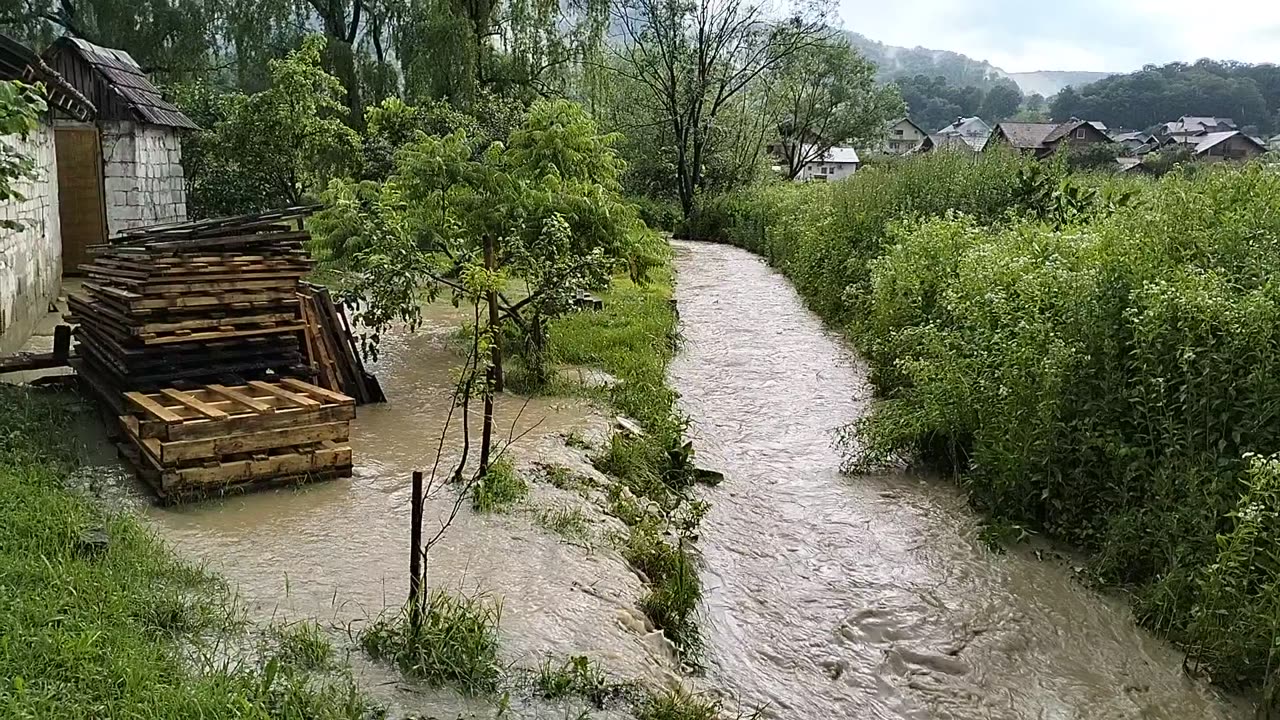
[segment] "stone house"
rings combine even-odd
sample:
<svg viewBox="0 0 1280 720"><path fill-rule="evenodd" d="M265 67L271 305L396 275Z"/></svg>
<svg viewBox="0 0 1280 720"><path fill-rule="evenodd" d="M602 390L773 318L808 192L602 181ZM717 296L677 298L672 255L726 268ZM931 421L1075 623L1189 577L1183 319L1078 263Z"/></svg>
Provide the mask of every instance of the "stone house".
<svg viewBox="0 0 1280 720"><path fill-rule="evenodd" d="M185 178L181 162L180 132L199 127L164 98L126 51L101 47L78 38L62 37L43 53L46 62L99 109L94 123L65 118L57 121L56 134L62 204L64 267L70 273L88 258L84 248L102 242L124 230L138 226L186 220Z"/></svg>
<svg viewBox="0 0 1280 720"><path fill-rule="evenodd" d="M884 152L894 155L903 154L917 150L927 137L927 133L908 118L904 117L892 121L887 124L886 137Z"/></svg>
<svg viewBox="0 0 1280 720"><path fill-rule="evenodd" d="M60 215L60 177L56 151L55 124L61 118L82 122L92 122L95 107L28 48L0 34L0 80L39 84L43 87L48 108L35 131L24 137L12 136L0 137L0 142L33 161L33 174L12 184L22 198L0 203L0 265L0 352L11 352L23 344L59 294L62 271L62 223Z"/></svg>
<svg viewBox="0 0 1280 720"><path fill-rule="evenodd" d="M1063 123L1030 123L1008 122L998 123L992 134L989 146L1006 145L1026 153L1034 154L1038 159L1053 155L1062 144L1072 144L1111 143L1111 138L1091 122L1074 119Z"/></svg>

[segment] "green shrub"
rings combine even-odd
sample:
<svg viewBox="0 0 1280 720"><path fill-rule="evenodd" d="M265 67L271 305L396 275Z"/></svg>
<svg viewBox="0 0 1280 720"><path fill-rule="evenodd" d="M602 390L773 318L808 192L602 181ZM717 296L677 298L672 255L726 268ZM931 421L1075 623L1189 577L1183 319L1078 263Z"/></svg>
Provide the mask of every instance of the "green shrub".
<svg viewBox="0 0 1280 720"><path fill-rule="evenodd" d="M1093 572L1103 581L1134 587L1139 619L1177 639L1219 682L1260 684L1276 661L1274 607L1261 590L1275 581L1268 563L1239 561L1280 552L1280 536L1248 530L1241 518L1267 519L1275 498L1258 484L1267 474L1248 458L1280 452L1280 288L1273 280L1280 268L1280 176L1257 167L1166 177L1133 206L1058 229L1027 220L985 228L972 218L943 218L900 227L885 255L872 262L868 311L858 336L883 381L875 412L848 436L856 459L873 462L902 454L932 457L960 471L974 501L1002 522L1023 523L1094 552Z"/></svg>

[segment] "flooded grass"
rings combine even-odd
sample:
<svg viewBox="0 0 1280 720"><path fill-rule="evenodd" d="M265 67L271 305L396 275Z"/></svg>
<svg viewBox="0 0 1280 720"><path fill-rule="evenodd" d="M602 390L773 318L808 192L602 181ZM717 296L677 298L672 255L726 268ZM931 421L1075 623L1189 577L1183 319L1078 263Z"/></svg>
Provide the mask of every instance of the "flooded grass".
<svg viewBox="0 0 1280 720"><path fill-rule="evenodd" d="M546 660L540 668L534 683L535 689L546 699L556 699L570 697L580 697L590 702L598 708L603 706L607 700L623 691L623 686L610 683L602 667L585 656L574 656L559 664L550 659Z"/></svg>
<svg viewBox="0 0 1280 720"><path fill-rule="evenodd" d="M723 704L718 700L704 698L693 695L681 690L674 690L667 693L653 696L637 709L636 716L637 720L724 720ZM740 713L737 718L743 717Z"/></svg>
<svg viewBox="0 0 1280 720"><path fill-rule="evenodd" d="M518 474L509 458L503 457L490 465L487 472L475 485L472 491L472 507L478 512L505 512L528 496L528 486L526 481Z"/></svg>
<svg viewBox="0 0 1280 720"><path fill-rule="evenodd" d="M696 520L682 528L669 527L661 521L694 515L688 511L691 469L672 460L679 455L687 420L674 409L676 396L666 382L666 367L675 354L678 339L676 319L671 302L671 269L663 266L647 285L637 285L624 278L616 278L609 291L603 294L603 310L577 313L557 320L551 329L552 353L557 363L598 368L618 379L611 387L587 390L603 394L617 412L638 422L644 433L617 433L593 460L598 469L620 480L621 486L610 491L610 511L632 529L621 545L625 558L651 581L650 590L640 604L654 625L663 630L676 645L685 661L696 660L701 648L694 615L702 594L700 581L682 540L664 540L664 530L693 533Z"/></svg>
<svg viewBox="0 0 1280 720"><path fill-rule="evenodd" d="M225 638L243 628L225 583L178 560L133 517L126 514L108 514L88 500L64 490L65 479L77 464L69 445L72 396L0 385L0 638L0 677L6 678L0 696L7 717L246 718L251 717L339 719L365 717L369 709L347 678L322 683L275 647L256 658L213 660Z"/></svg>
<svg viewBox="0 0 1280 720"><path fill-rule="evenodd" d="M333 667L335 654L332 644L324 632L315 622L306 621L287 625L277 629L278 654L281 659L305 670L325 670Z"/></svg>
<svg viewBox="0 0 1280 720"><path fill-rule="evenodd" d="M411 626L407 607L395 616L377 620L359 635L364 650L373 658L391 662L407 675L419 678L432 685L453 687L469 695L481 695L495 692L503 675L498 656L501 606L481 596L460 596L436 589L424 597L420 627L415 631Z"/></svg>
<svg viewBox="0 0 1280 720"><path fill-rule="evenodd" d="M535 523L573 543L584 543L589 539L590 531L590 520L580 507L544 508L534 514Z"/></svg>

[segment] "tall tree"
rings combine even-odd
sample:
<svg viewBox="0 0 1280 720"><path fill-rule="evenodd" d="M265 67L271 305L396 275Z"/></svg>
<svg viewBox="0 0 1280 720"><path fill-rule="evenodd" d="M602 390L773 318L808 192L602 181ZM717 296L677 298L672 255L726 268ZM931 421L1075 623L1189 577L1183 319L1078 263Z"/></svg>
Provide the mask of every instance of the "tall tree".
<svg viewBox="0 0 1280 720"><path fill-rule="evenodd" d="M788 179L795 178L807 164L823 159L834 145L848 144L864 147L881 138L887 121L902 114L905 107L896 86L878 86L875 81L876 68L844 42L812 46L794 54L782 64L773 83L775 97L780 116L781 149Z"/></svg>
<svg viewBox="0 0 1280 720"><path fill-rule="evenodd" d="M1023 100L1023 94L1016 84L1012 82L1004 82L996 84L988 90L982 102L979 114L989 122L993 123L1008 119L1016 114Z"/></svg>
<svg viewBox="0 0 1280 720"><path fill-rule="evenodd" d="M815 6L782 21L770 17L764 6L745 0L618 0L613 8L614 25L623 37L609 48L615 59L609 66L615 72L636 83L643 90L644 102L658 108L659 119L669 126L674 147L677 195L684 215L691 215L704 180L704 161L718 120L734 99L799 52L829 42L831 35L824 8Z"/></svg>

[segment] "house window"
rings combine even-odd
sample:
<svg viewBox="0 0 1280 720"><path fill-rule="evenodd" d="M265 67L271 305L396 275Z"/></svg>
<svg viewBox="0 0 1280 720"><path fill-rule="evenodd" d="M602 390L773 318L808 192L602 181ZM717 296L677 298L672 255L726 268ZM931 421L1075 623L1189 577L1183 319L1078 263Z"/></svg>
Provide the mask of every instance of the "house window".
<svg viewBox="0 0 1280 720"><path fill-rule="evenodd" d="M1076 139L1085 139L1086 135L1086 130L1083 127L1076 129L1075 136Z"/></svg>
<svg viewBox="0 0 1280 720"><path fill-rule="evenodd" d="M900 149L900 143L896 141L890 141L889 146L891 150L896 150Z"/></svg>
<svg viewBox="0 0 1280 720"><path fill-rule="evenodd" d="M895 129L894 132L895 136L902 136L905 132L901 129Z"/></svg>

